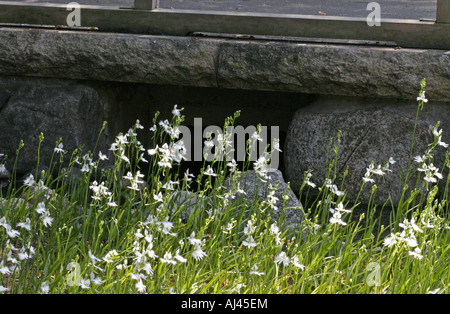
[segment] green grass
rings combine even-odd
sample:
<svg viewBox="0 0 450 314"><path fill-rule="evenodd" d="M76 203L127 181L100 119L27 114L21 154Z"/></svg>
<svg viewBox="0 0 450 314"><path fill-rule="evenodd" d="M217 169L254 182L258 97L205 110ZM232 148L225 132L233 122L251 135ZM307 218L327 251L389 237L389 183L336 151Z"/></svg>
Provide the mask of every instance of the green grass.
<svg viewBox="0 0 450 314"><path fill-rule="evenodd" d="M440 144L438 135L430 146L427 159L418 164L412 162L406 176L418 175L415 188L405 189L403 198L394 208L390 223L382 226L378 214L379 208L371 203L359 218L353 213L361 208L357 201L351 204L335 184L338 174L334 170L336 146L331 154L327 181L318 187L310 186L308 172L299 193L306 215L304 224L295 230L285 229L283 218L275 224L272 219L272 199L247 201L234 184L231 189L224 189L226 179L236 177L252 165L248 160L240 169L232 168L223 161L216 161L209 165L216 176L208 176L206 162L199 176L192 178L181 173L175 152L176 129L184 118L176 111L171 122L158 126L153 134L153 149L158 143L158 150L149 152L141 146L136 134L141 127L139 121L127 134L120 134L113 145L114 167L100 171L98 153L84 152L80 149L70 156L63 151L55 153L48 173L37 173L24 184L19 184L14 173L8 189L0 193L0 289L5 293L260 293L448 293L450 284L449 274L450 256L448 196L448 181L438 199L438 182L442 180L429 167L435 148ZM187 205L174 205L174 194L184 191L197 192L197 203L191 214L187 216ZM369 179L384 175L368 165L368 172L362 185L373 184ZM81 176L71 175L74 168L82 169ZM226 125L233 124L237 114L226 121ZM419 98L418 114L425 101ZM259 164L259 172L264 172L264 165ZM444 167L450 167L448 157ZM421 93L426 89L423 81ZM412 168L418 165L422 171Z"/></svg>

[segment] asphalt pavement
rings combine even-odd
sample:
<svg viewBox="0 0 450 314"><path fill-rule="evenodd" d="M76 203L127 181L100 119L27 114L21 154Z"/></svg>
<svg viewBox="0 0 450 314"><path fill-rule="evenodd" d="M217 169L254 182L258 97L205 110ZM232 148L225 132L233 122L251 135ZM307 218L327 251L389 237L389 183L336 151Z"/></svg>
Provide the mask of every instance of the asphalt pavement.
<svg viewBox="0 0 450 314"><path fill-rule="evenodd" d="M275 13L295 14L359 17L365 18L371 12L367 10L367 4L372 1L350 0L274 0L270 1L252 0L160 0L160 7L170 9L218 10L223 11ZM387 0L383 1L375 1L380 4L381 10L381 18L422 19L420 18L434 19L436 15L436 0ZM73 1L84 4L126 7L133 7L134 0L13 0L11 1L24 2L54 3L65 4Z"/></svg>

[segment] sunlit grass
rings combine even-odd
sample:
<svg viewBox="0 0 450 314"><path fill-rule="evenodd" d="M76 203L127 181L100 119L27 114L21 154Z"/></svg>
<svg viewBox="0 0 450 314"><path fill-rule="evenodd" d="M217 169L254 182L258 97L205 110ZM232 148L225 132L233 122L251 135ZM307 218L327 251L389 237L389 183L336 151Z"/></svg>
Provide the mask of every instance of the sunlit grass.
<svg viewBox="0 0 450 314"><path fill-rule="evenodd" d="M68 156L61 141L57 143L49 172L35 174L20 185L13 172L12 181L0 196L0 291L7 293L325 293L449 293L449 266L448 184L438 199L438 182L444 180L439 169L431 167L432 158L437 147L443 145L438 128L434 129L435 140L421 159L411 163L411 169L407 175L418 174L417 186L405 192L400 204L395 204L390 224L383 226L375 213L380 208L373 205L357 219L352 215L359 205L357 200L350 204L335 182L337 174L333 170L334 156L330 156L328 179L318 186L310 181L310 172L306 172L299 194L305 213L304 223L287 230L283 216L276 222L272 219L275 208L273 195L263 201L246 199L244 190L236 184L230 186L226 181L236 182L252 165L248 160L241 169L233 162L217 161L205 165L197 176L180 172L178 164L183 162L183 143L177 140L177 128L183 120L180 109L175 107L172 121L157 121L157 114L150 131L137 122L127 133L118 135L111 147L113 167L100 170L99 163L106 160L106 152L84 152L80 149ZM389 175L389 166L394 160L390 159L382 166L369 165L361 186L375 184L377 176ZM153 144L145 149L138 139L137 132L153 132ZM261 178L270 175L265 166L269 160L259 159L253 166ZM420 92L418 114L425 101L425 82ZM179 200L181 191L191 192L185 195L195 198L183 202ZM237 114L226 121L226 125L233 124ZM74 175L75 169L80 169L81 176ZM444 167L450 167L448 157Z"/></svg>

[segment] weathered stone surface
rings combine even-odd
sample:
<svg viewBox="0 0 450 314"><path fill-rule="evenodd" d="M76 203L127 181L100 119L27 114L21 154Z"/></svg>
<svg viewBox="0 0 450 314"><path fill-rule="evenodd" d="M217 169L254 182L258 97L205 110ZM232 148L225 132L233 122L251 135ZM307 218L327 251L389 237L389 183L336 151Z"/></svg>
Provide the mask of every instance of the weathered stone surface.
<svg viewBox="0 0 450 314"><path fill-rule="evenodd" d="M66 78L75 79L126 82L140 82L144 83L207 86L215 85L215 55L217 48L217 43L208 41L194 40L189 37L176 37L154 36L108 33L93 33L89 34L82 32L59 32L36 30L7 30L0 29L0 40L3 44L0 54L0 74Z"/></svg>
<svg viewBox="0 0 450 314"><path fill-rule="evenodd" d="M227 39L100 33L2 28L0 32L0 40L3 44L0 54L0 74L66 78L91 80L208 87L255 90L281 91L329 95L386 97L410 99L416 95L419 82L425 77L428 81L428 98L433 101L450 101L450 54L444 50L404 49L350 45L312 44L263 40L256 41Z"/></svg>
<svg viewBox="0 0 450 314"><path fill-rule="evenodd" d="M366 170L373 160L375 167L385 164L392 157L397 163L389 165L392 172L387 173L379 183L375 199L376 203L384 203L390 194L395 204L399 199L399 187L403 187L403 182L399 179L402 169L407 169L417 107L413 100L410 104L383 101L368 99L332 98L328 97L320 99L308 106L297 111L288 130L285 146L285 159L286 177L291 183L294 191L298 191L303 180L305 171L313 170L312 181L320 186L324 182L326 175L326 157L331 156L332 146L327 154L331 137L336 141L338 130L342 132L338 151L337 166L338 180L348 166L348 174L344 182L344 187L348 193L347 200L354 200L362 184ZM450 104L435 104L427 103L420 113L415 136L415 144L412 156L423 155L433 141L432 128L440 120L443 131L442 141L449 143L450 137L446 131L450 129ZM445 148L439 146L436 151L435 166L442 166L445 156ZM372 184L368 183L364 188L359 200L364 203L368 201ZM417 170L418 164L413 162L413 167ZM410 187L414 186L411 180ZM377 180L376 174L373 179Z"/></svg>
<svg viewBox="0 0 450 314"><path fill-rule="evenodd" d="M281 215L285 214L285 223L287 228L297 231L301 228L300 226L303 221L304 217L303 207L285 181L281 172L278 170L268 173L269 179L263 179L259 178L256 172L252 170L253 171L247 171L240 175L239 179L232 181L229 178L226 183L226 192L228 192L239 184L239 188L246 192L243 196L243 200L250 203L257 199L260 202L267 201L268 196L272 189L276 192L272 195L277 199L274 203L277 209L272 211L274 212L273 219L275 221L279 220ZM285 195L286 200L282 199Z"/></svg>
<svg viewBox="0 0 450 314"><path fill-rule="evenodd" d="M84 145L84 152L94 149L102 123L102 105L100 99L95 90L84 85L55 80L35 79L29 80L4 77L0 77L0 84L8 93L7 101L2 107L0 113L0 152L9 156L5 167L11 170L15 160L20 141L23 140L24 146L20 152L16 171L20 175L24 175L37 166L39 139L40 133L43 132L45 138L40 150L40 165L49 165L57 140L62 137L63 148L70 152ZM102 148L102 140L99 147Z"/></svg>
<svg viewBox="0 0 450 314"><path fill-rule="evenodd" d="M264 89L330 95L373 97L388 97L404 99L414 99L420 82L423 78L427 78L428 84L428 97L434 101L449 101L450 79L450 55L447 51L431 50L399 49L380 47L348 46L272 42L252 43L242 43L228 42L221 45L218 72L218 82L221 87L232 88L237 86L244 89Z"/></svg>

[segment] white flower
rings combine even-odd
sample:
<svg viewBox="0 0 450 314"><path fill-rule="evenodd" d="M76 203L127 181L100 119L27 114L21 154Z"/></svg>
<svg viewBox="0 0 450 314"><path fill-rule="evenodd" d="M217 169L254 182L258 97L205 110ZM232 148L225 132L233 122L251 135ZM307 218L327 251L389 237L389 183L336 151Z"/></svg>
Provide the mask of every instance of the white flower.
<svg viewBox="0 0 450 314"><path fill-rule="evenodd" d="M244 190L240 188L240 184L239 181L237 186L236 193L238 194L242 194L247 195L247 194Z"/></svg>
<svg viewBox="0 0 450 314"><path fill-rule="evenodd" d="M290 262L290 258L287 256L285 252L281 252L275 259L275 263L277 263L277 264L281 263L285 266L288 266Z"/></svg>
<svg viewBox="0 0 450 314"><path fill-rule="evenodd" d="M113 200L112 202L108 202L107 205L110 207L117 207L118 206Z"/></svg>
<svg viewBox="0 0 450 314"><path fill-rule="evenodd" d="M259 244L256 243L251 235L249 235L246 240L242 242L244 246L251 248L249 247L255 247Z"/></svg>
<svg viewBox="0 0 450 314"><path fill-rule="evenodd" d="M89 279L85 279L81 278L80 283L77 285L81 286L82 289L90 289L90 285L91 283Z"/></svg>
<svg viewBox="0 0 450 314"><path fill-rule="evenodd" d="M269 230L271 234L279 235L280 233L279 227L274 223L273 223L270 228Z"/></svg>
<svg viewBox="0 0 450 314"><path fill-rule="evenodd" d="M392 232L390 236L385 238L383 242L383 245L389 247L390 247L397 243L398 237L394 234Z"/></svg>
<svg viewBox="0 0 450 314"><path fill-rule="evenodd" d="M40 294L48 294L50 289L48 284L46 283L48 282L43 282L41 285L40 290Z"/></svg>
<svg viewBox="0 0 450 314"><path fill-rule="evenodd" d="M9 289L1 285L0 286L0 293L4 292L9 291Z"/></svg>
<svg viewBox="0 0 450 314"><path fill-rule="evenodd" d="M260 134L256 132L258 131L255 131L252 136L252 138L258 141L262 142L263 140L260 135Z"/></svg>
<svg viewBox="0 0 450 314"><path fill-rule="evenodd" d="M174 186L175 184L179 184L179 182L175 181L168 180L170 181L165 183L162 186L163 189L172 190L174 190Z"/></svg>
<svg viewBox="0 0 450 314"><path fill-rule="evenodd" d="M188 239L192 246L193 245L199 245L201 244L201 240L196 238L195 237L195 232L192 232L190 236L189 235Z"/></svg>
<svg viewBox="0 0 450 314"><path fill-rule="evenodd" d="M439 293L441 289L439 288L438 288L434 290L429 290L429 288L427 288L427 294L435 294Z"/></svg>
<svg viewBox="0 0 450 314"><path fill-rule="evenodd" d="M232 220L225 226L220 227L222 228L223 233L227 234L231 234L231 230L235 227L236 223L236 219L235 221L233 217Z"/></svg>
<svg viewBox="0 0 450 314"><path fill-rule="evenodd" d="M143 265L141 269L145 271L148 275L153 275L153 270L150 263L145 263L144 266Z"/></svg>
<svg viewBox="0 0 450 314"><path fill-rule="evenodd" d="M188 183L188 181L192 181L192 178L196 178L195 177L193 174L189 173L189 169L187 169L184 174L184 178Z"/></svg>
<svg viewBox="0 0 450 314"><path fill-rule="evenodd" d="M34 186L36 182L35 183L34 176L31 174L25 179L24 184L25 185L30 187Z"/></svg>
<svg viewBox="0 0 450 314"><path fill-rule="evenodd" d="M412 218L411 221L409 221L406 219L404 219L403 223L400 223L399 226L404 229L411 229L417 232L423 233L423 229L422 231L415 223L415 218Z"/></svg>
<svg viewBox="0 0 450 314"><path fill-rule="evenodd" d="M88 253L89 255L89 259L90 257L93 266L98 269L102 271L103 271L102 269L94 265L98 262L101 262L102 260L96 257L91 251L90 249Z"/></svg>
<svg viewBox="0 0 450 314"><path fill-rule="evenodd" d="M364 178L363 176L363 181L367 183L374 183L375 181L375 180L367 176L365 176Z"/></svg>
<svg viewBox="0 0 450 314"><path fill-rule="evenodd" d="M230 167L230 171L232 172L236 172L235 171L238 165L233 157L232 161L227 163L227 166Z"/></svg>
<svg viewBox="0 0 450 314"><path fill-rule="evenodd" d="M312 173L308 172L310 173L307 173L305 180L305 184L306 184L312 187L313 188L317 187L316 186L316 184L311 181Z"/></svg>
<svg viewBox="0 0 450 314"><path fill-rule="evenodd" d="M136 122L135 127L138 129L144 129L144 127L140 124L140 120L137 119Z"/></svg>
<svg viewBox="0 0 450 314"><path fill-rule="evenodd" d="M173 257L176 259L180 262L183 263L187 262L187 259L186 259L180 255L179 254L179 248L176 252L175 256Z"/></svg>
<svg viewBox="0 0 450 314"><path fill-rule="evenodd" d="M139 273L131 273L130 275L131 279L141 281L142 279L146 280L147 278L147 276L143 274Z"/></svg>
<svg viewBox="0 0 450 314"><path fill-rule="evenodd" d="M40 202L35 209L35 211L39 214L43 214L48 210L45 208L45 204L44 202Z"/></svg>
<svg viewBox="0 0 450 314"><path fill-rule="evenodd" d="M168 235L176 236L176 234L175 233L171 233L170 231L173 227L173 223L168 221L168 217L167 216L165 221L160 221L155 223L160 227L160 231L161 231L165 234L170 234ZM162 225L162 230L161 228Z"/></svg>
<svg viewBox="0 0 450 314"><path fill-rule="evenodd" d="M292 260L292 264L296 267L302 270L306 269L305 268L305 266L299 263L298 258L298 256L294 256L294 258Z"/></svg>
<svg viewBox="0 0 450 314"><path fill-rule="evenodd" d="M172 109L172 114L176 116L180 116L180 110L178 109L176 104L175 103L173 110Z"/></svg>
<svg viewBox="0 0 450 314"><path fill-rule="evenodd" d="M274 150L281 152L283 151L280 149L280 145L279 142L275 142L273 146Z"/></svg>
<svg viewBox="0 0 450 314"><path fill-rule="evenodd" d="M439 145L446 148L449 146L447 143L441 141L441 136L439 136L437 143Z"/></svg>
<svg viewBox="0 0 450 314"><path fill-rule="evenodd" d="M63 142L59 143L57 147L54 148L54 152L57 153L63 153L64 151L63 147L63 143L61 143Z"/></svg>
<svg viewBox="0 0 450 314"><path fill-rule="evenodd" d="M414 159L415 162L420 163L424 162L426 159L426 157L424 156L415 156Z"/></svg>
<svg viewBox="0 0 450 314"><path fill-rule="evenodd" d="M328 179L326 184L326 188L327 186L331 191L331 192L337 196L341 196L345 194L343 193L345 192L339 191L338 187L334 184L331 183L333 182L329 179Z"/></svg>
<svg viewBox="0 0 450 314"><path fill-rule="evenodd" d="M423 101L425 103L429 102L428 101L425 97L425 91L422 91L422 92L418 98L417 96L417 101Z"/></svg>
<svg viewBox="0 0 450 314"><path fill-rule="evenodd" d="M413 258L418 258L420 261L423 257L424 256L420 254L421 252L420 248L416 247L414 251L409 251L408 253L409 255L415 257Z"/></svg>
<svg viewBox="0 0 450 314"><path fill-rule="evenodd" d="M163 202L163 197L161 192L160 191L158 195L153 195L153 199L156 201L161 202Z"/></svg>
<svg viewBox="0 0 450 314"><path fill-rule="evenodd" d="M407 246L413 247L417 247L418 244L416 238L412 237L408 238L405 238L404 241L409 245Z"/></svg>
<svg viewBox="0 0 450 314"><path fill-rule="evenodd" d="M437 137L441 136L443 132L442 129L438 131L437 128L438 127L433 127L433 128L432 132L435 137Z"/></svg>
<svg viewBox="0 0 450 314"><path fill-rule="evenodd" d="M31 256L26 252L19 252L18 255L19 260L24 260L29 259L33 256Z"/></svg>
<svg viewBox="0 0 450 314"><path fill-rule="evenodd" d="M11 274L11 270L8 268L10 267L4 266L4 262L3 260L0 264L0 273L4 275L6 275Z"/></svg>
<svg viewBox="0 0 450 314"><path fill-rule="evenodd" d="M113 258L118 255L118 252L116 250L112 250L108 252L103 259L106 263L110 263L113 262Z"/></svg>
<svg viewBox="0 0 450 314"><path fill-rule="evenodd" d="M14 238L20 235L20 234L21 233L16 230L12 229L10 225L6 225L6 231L7 235L11 238Z"/></svg>
<svg viewBox="0 0 450 314"><path fill-rule="evenodd" d="M82 168L79 170L82 172L89 172L90 170L89 165L87 164L83 164Z"/></svg>
<svg viewBox="0 0 450 314"><path fill-rule="evenodd" d="M163 258L160 258L161 262L165 263L169 263L175 265L176 263L176 261L174 260L172 260L172 254L169 252L167 252L165 253Z"/></svg>
<svg viewBox="0 0 450 314"><path fill-rule="evenodd" d="M340 212L336 211L333 215L332 219L331 217L330 219L330 223L335 224L339 224L344 226L347 224L341 219L342 215Z"/></svg>
<svg viewBox="0 0 450 314"><path fill-rule="evenodd" d="M155 132L157 128L156 124L154 124L149 130L153 132Z"/></svg>
<svg viewBox="0 0 450 314"><path fill-rule="evenodd" d="M207 168L207 169L204 173L204 175L211 176L217 176L217 174L215 174L213 170L210 166L209 164Z"/></svg>
<svg viewBox="0 0 450 314"><path fill-rule="evenodd" d="M91 282L95 285L99 285L105 282L106 281L102 281L99 277L95 277L94 273L92 272L91 271L90 278Z"/></svg>
<svg viewBox="0 0 450 314"><path fill-rule="evenodd" d="M187 150L184 144L184 140L180 140L175 143L171 143L169 150L170 155L172 159L176 162L181 162L182 160L186 160L185 154L186 155L187 154Z"/></svg>
<svg viewBox="0 0 450 314"><path fill-rule="evenodd" d="M204 259L202 258L208 255L201 249L199 245L196 245L194 252L192 254L193 258L197 259L195 260L199 260Z"/></svg>
<svg viewBox="0 0 450 314"><path fill-rule="evenodd" d="M374 173L381 176L385 175L385 171L384 173L381 169L381 165L378 165L377 169L374 169L373 172Z"/></svg>
<svg viewBox="0 0 450 314"><path fill-rule="evenodd" d="M148 149L147 152L150 156L152 156L156 154L158 150L158 149L159 148L157 144L156 147L152 149Z"/></svg>
<svg viewBox="0 0 450 314"><path fill-rule="evenodd" d="M128 134L123 135L121 134L117 136L116 137L116 143L119 145L127 144L128 142L127 138Z"/></svg>
<svg viewBox="0 0 450 314"><path fill-rule="evenodd" d="M108 160L108 159L107 155L104 155L100 150L98 155L99 157L99 159L105 161L103 160Z"/></svg>
<svg viewBox="0 0 450 314"><path fill-rule="evenodd" d="M258 276L265 275L265 273L263 272L258 272L258 266L256 265L254 265L251 270L249 274L257 275Z"/></svg>
<svg viewBox="0 0 450 314"><path fill-rule="evenodd" d="M330 208L331 213L340 212L344 212L349 213L352 211L350 210L344 209L343 203L341 202L340 202L337 207L338 208L332 209Z"/></svg>
<svg viewBox="0 0 450 314"><path fill-rule="evenodd" d="M163 167L171 168L172 166L171 160L172 162L172 160L170 156L163 156L161 160L158 162L158 166Z"/></svg>
<svg viewBox="0 0 450 314"><path fill-rule="evenodd" d="M123 150L120 150L120 158L125 161L125 162L129 164L130 163L129 159L125 154Z"/></svg>
<svg viewBox="0 0 450 314"><path fill-rule="evenodd" d="M268 170L268 168L267 170L269 160L264 156L260 156L254 164L254 169L257 173L258 174L264 178L267 179L268 177L266 174Z"/></svg>
<svg viewBox="0 0 450 314"><path fill-rule="evenodd" d="M147 287L143 284L142 280L139 280L136 284L135 286L138 291L138 292L143 293L146 291Z"/></svg>
<svg viewBox="0 0 450 314"><path fill-rule="evenodd" d="M211 140L208 140L204 141L204 143L206 148L210 148L214 147L214 142Z"/></svg>
<svg viewBox="0 0 450 314"><path fill-rule="evenodd" d="M244 228L244 234L246 235L250 235L256 230L256 226L254 226L254 222L252 219L248 221L246 226Z"/></svg>
<svg viewBox="0 0 450 314"><path fill-rule="evenodd" d="M42 217L42 221L45 227L49 227L51 226L54 219L47 215L43 215Z"/></svg>

